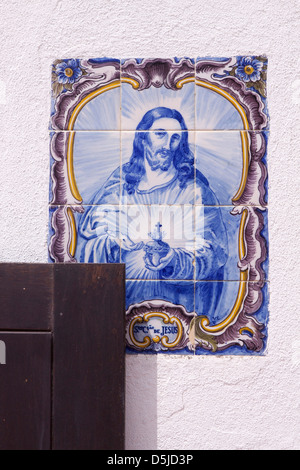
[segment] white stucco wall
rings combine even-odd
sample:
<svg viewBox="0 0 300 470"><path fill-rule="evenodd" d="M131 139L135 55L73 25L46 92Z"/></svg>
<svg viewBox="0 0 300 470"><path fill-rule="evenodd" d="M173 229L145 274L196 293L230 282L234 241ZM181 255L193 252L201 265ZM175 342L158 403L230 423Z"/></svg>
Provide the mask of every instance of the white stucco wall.
<svg viewBox="0 0 300 470"><path fill-rule="evenodd" d="M300 61L299 56L300 0L254 0L245 3L238 0L153 0L149 2L138 0L30 0L13 0L0 3L0 45L1 55L0 78L0 160L1 164L0 205L1 234L0 239L0 262L47 262L49 154L48 127L50 104L50 64L55 58L84 57L116 57L229 56L239 54L267 54L269 59L268 94L271 129L268 157L269 175L270 297L270 315L268 351L266 357L207 357L161 356L155 357L127 356L126 449L300 449L299 397L300 335L299 320L299 290L300 224L298 191L300 182L299 159L300 137Z"/></svg>

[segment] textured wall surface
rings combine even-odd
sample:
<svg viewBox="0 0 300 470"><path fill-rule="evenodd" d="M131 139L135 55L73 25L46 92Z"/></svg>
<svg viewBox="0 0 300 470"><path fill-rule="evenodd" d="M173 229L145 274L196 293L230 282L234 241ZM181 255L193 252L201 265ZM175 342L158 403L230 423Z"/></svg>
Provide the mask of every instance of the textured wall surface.
<svg viewBox="0 0 300 470"><path fill-rule="evenodd" d="M270 313L268 349L266 357L165 357L128 356L127 361L127 395L126 444L129 449L300 449L299 394L300 341L299 324L299 289L300 225L298 191L300 182L299 159L300 137L300 61L299 57L300 1L294 0L285 3L280 0L254 0L246 4L236 0L173 0L144 2L140 0L90 0L86 2L79 0L31 0L11 0L0 4L1 34L0 101L1 217L0 262L47 262L49 154L48 125L50 109L50 65L55 58L123 57L228 56L243 54L265 54L269 57L268 78L268 98L271 126L268 156L269 174L270 298Z"/></svg>

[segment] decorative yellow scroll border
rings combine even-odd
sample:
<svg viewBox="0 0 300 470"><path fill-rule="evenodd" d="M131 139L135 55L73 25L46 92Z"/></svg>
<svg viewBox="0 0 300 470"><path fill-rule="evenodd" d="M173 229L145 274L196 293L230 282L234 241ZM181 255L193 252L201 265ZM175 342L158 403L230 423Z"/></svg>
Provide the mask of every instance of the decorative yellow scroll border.
<svg viewBox="0 0 300 470"><path fill-rule="evenodd" d="M248 268L244 271L240 271L240 281L239 288L236 300L232 309L228 316L220 323L216 324L218 325L209 326L209 320L206 318L201 318L200 325L203 331L210 333L220 333L231 324L235 321L240 311L247 293ZM244 209L241 219L239 230L239 258L240 260L244 258L246 254L246 250L244 237L245 225L247 220L248 214L248 210Z"/></svg>
<svg viewBox="0 0 300 470"><path fill-rule="evenodd" d="M164 347L171 348L175 347L179 343L182 338L183 332L183 327L179 319L174 316L170 317L166 314L162 312L148 312L142 316L138 316L131 321L129 328L129 335L133 345L140 348L146 348L151 345L151 341L157 343L161 342ZM161 318L165 324L172 324L176 323L178 328L178 332L176 338L171 344L167 335L161 337L157 335L152 338L152 341L149 336L145 336L143 342L138 342L135 338L133 330L136 323L147 323L152 317Z"/></svg>
<svg viewBox="0 0 300 470"><path fill-rule="evenodd" d="M120 86L122 82L131 84L134 89L138 89L139 83L135 80L131 78L123 78L103 86L87 95L83 100L78 103L71 114L67 130L70 131L67 148L67 167L70 189L73 196L81 204L82 198L78 190L74 172L73 155L75 131L73 131L76 119L81 110L89 101L107 91L111 90ZM240 132L241 137L243 165L241 181L237 192L232 199L233 202L237 201L243 193L247 181L249 164L249 140L248 135L249 125L245 111L235 98L230 95L229 93L214 85L201 80L194 79L194 77L190 77L178 81L176 86L180 89L186 83L195 81L196 85L204 87L213 91L219 94L228 100L240 114L244 127ZM240 284L236 300L231 311L224 321L216 325L209 326L209 320L205 317L201 319L201 327L204 332L217 334L223 331L231 324L235 321L242 307L247 291L248 270L240 271ZM245 255L244 229L248 213L246 208L242 215L239 232L239 256L241 260ZM71 256L75 256L76 244L76 229L74 217L71 210L67 209L71 228L70 252ZM143 343L138 343L133 336L132 329L135 323L144 321L141 317L137 317L132 323L130 327L130 336L134 344L142 348L148 347L151 343L150 338L146 336ZM167 339L158 337L164 346L170 348L175 346L181 340L179 339L172 343L168 343ZM170 318L158 311L155 315L160 315L169 319Z"/></svg>
<svg viewBox="0 0 300 470"><path fill-rule="evenodd" d="M67 210L67 214L69 219L70 229L69 249L69 252L72 257L76 256L75 255L76 248L77 242L77 237L76 224L73 212L72 211L69 207Z"/></svg>

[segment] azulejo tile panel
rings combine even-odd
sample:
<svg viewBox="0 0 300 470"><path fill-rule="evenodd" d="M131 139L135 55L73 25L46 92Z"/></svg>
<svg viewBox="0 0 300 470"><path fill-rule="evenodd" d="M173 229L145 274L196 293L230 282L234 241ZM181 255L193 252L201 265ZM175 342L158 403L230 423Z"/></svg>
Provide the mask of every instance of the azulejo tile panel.
<svg viewBox="0 0 300 470"><path fill-rule="evenodd" d="M52 96L50 135L49 262L124 263L126 268L126 337L128 353L205 355L210 354L258 355L265 353L267 344L268 300L267 146L269 134L269 120L266 98L267 57L258 55L227 58L213 58L123 59L105 58L56 60L52 68Z"/></svg>

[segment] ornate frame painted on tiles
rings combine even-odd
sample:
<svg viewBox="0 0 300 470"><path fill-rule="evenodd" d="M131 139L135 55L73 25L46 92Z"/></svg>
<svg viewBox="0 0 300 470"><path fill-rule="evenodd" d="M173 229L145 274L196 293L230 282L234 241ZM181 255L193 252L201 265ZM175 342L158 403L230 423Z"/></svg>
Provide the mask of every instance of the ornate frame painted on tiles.
<svg viewBox="0 0 300 470"><path fill-rule="evenodd" d="M121 262L126 264L127 319L126 335L127 353L215 355L265 355L267 344L268 300L267 149L269 122L266 98L267 57L258 55L227 58L117 59L57 60L52 67L52 103L50 129L51 171L49 205L49 262L65 263L86 262Z"/></svg>

